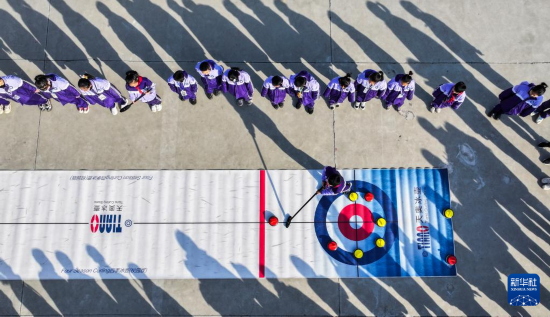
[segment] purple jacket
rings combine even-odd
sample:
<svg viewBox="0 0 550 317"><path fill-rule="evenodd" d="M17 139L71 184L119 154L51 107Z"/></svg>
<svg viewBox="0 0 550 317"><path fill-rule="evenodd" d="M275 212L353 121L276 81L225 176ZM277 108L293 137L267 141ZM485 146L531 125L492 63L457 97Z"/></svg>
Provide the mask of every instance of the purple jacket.
<svg viewBox="0 0 550 317"><path fill-rule="evenodd" d="M75 104L79 108L89 107L88 101L82 98L80 92L65 79L57 75L52 73L46 75L51 85L51 86L47 91L43 91L42 95L49 99L52 98L60 102L63 106L69 103Z"/></svg>
<svg viewBox="0 0 550 317"><path fill-rule="evenodd" d="M324 97L329 99L329 104L334 104L343 102L347 98L351 103L355 102L355 87L354 82L351 82L349 86L345 88L341 87L339 83L339 76L330 81L324 93Z"/></svg>
<svg viewBox="0 0 550 317"><path fill-rule="evenodd" d="M382 99L391 105L394 105L399 107L403 105L405 99L412 100L414 95L415 87L415 81L411 80L406 86L402 86L401 79L405 74L399 74L388 83L388 87L385 93L382 97Z"/></svg>
<svg viewBox="0 0 550 317"><path fill-rule="evenodd" d="M119 103L123 103L124 99L119 91L108 81L104 79L98 78L89 79L92 85L88 91L84 91L79 89L82 95L84 95L87 100L90 104L98 104L104 107L109 108L114 107L116 102Z"/></svg>
<svg viewBox="0 0 550 317"><path fill-rule="evenodd" d="M224 68L212 60L205 60L196 64L195 68L201 77L201 80L205 88L206 93L211 93L215 90L222 90L222 77L224 72ZM208 62L210 66L211 70L209 74L206 77L199 68L201 63Z"/></svg>
<svg viewBox="0 0 550 317"><path fill-rule="evenodd" d="M273 87L272 80L273 76L269 76L265 81L262 88L261 95L263 97L267 97L272 103L277 104L285 101L287 93L290 93L290 88L289 81L286 77L282 76L283 82L280 87Z"/></svg>
<svg viewBox="0 0 550 317"><path fill-rule="evenodd" d="M335 195L339 194L345 189L346 185L345 179L342 176L336 169L336 168L330 166L326 166L323 170L322 175L322 179L323 189L321 190L321 194L324 195ZM328 186L328 179L333 175L338 175L340 179L340 183L338 186L334 187Z"/></svg>
<svg viewBox="0 0 550 317"><path fill-rule="evenodd" d="M527 116L537 109L542 103L544 98L541 96L534 98L529 95L529 91L536 85L525 81L515 86L504 91L499 96L500 102L498 106L503 113L510 115L519 115L523 117Z"/></svg>
<svg viewBox="0 0 550 317"><path fill-rule="evenodd" d="M315 101L319 96L319 88L320 90L319 84L316 80L311 74L306 71L302 71L298 73L290 76L290 88L289 93L297 97L297 94L301 92L302 95L301 100L304 107L313 108ZM295 77L302 77L306 78L306 83L304 87L299 88L294 85Z"/></svg>
<svg viewBox="0 0 550 317"><path fill-rule="evenodd" d="M197 83L195 79L185 71L183 71L184 76L184 80L181 82L174 80L173 76L170 76L167 81L169 86L171 90L177 94L182 96L184 100L191 99L196 99L196 93L198 89Z"/></svg>
<svg viewBox="0 0 550 317"><path fill-rule="evenodd" d="M143 96L139 101L146 103L153 101L156 97L156 93L155 84L147 78L139 76L139 83L137 87L132 87L126 84L126 88L129 94L129 100L133 101L137 100L143 93L150 89L150 93Z"/></svg>
<svg viewBox="0 0 550 317"><path fill-rule="evenodd" d="M363 72L359 74L355 82L356 94L356 100L359 102L365 102L370 100L375 97L380 99L385 93L387 88L387 84L385 80L378 82L373 85L370 84L369 80L369 76L377 71L370 69L368 69Z"/></svg>
<svg viewBox="0 0 550 317"><path fill-rule="evenodd" d="M462 93L458 95L454 94L454 101L451 97L453 88L455 84L453 83L446 83L448 84L443 84L438 87L432 94L433 98L432 105L436 107L441 108L451 107L456 110L461 106L466 97L466 92L462 92Z"/></svg>
<svg viewBox="0 0 550 317"><path fill-rule="evenodd" d="M12 100L18 102L23 105L32 105L43 104L47 103L47 99L42 96L36 92L37 88L31 84L25 81L18 77L10 75L0 77L4 82L4 87L0 87L0 98L4 102L0 102L0 104L5 105L9 103L6 99L7 98Z"/></svg>
<svg viewBox="0 0 550 317"><path fill-rule="evenodd" d="M228 72L229 74L230 68L224 72L222 79L223 85L221 90L225 93L229 92L230 94L235 96L238 99L243 99L248 100L252 98L253 92L253 86L249 74L244 71L243 70L239 71L239 76L236 82L232 82L228 77Z"/></svg>

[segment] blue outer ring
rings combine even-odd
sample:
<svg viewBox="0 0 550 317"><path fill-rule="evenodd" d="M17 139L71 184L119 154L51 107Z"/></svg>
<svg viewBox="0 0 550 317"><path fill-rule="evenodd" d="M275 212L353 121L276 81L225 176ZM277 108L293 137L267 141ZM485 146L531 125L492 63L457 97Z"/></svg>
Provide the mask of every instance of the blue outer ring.
<svg viewBox="0 0 550 317"><path fill-rule="evenodd" d="M397 212L389 196L381 189L375 185L364 181L351 181L353 190L358 193L365 194L370 191L374 196L374 200L378 201L384 210L386 222L387 222L384 237L386 243L383 248L376 247L365 252L363 257L359 259L354 258L353 252L346 251L340 248L335 251L328 250L328 243L334 240L329 237L326 220L329 208L340 195L323 196L318 203L315 214L314 222L316 235L322 247L326 253L336 260L345 264L354 265L364 265L372 263L382 258L391 248L396 240L398 233Z"/></svg>

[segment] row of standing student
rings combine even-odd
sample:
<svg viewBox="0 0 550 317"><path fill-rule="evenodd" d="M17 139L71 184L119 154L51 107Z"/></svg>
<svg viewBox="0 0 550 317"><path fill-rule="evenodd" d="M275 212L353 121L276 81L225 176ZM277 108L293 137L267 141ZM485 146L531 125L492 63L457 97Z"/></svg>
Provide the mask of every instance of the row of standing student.
<svg viewBox="0 0 550 317"><path fill-rule="evenodd" d="M63 105L70 103L75 104L79 112L88 114L90 105L97 104L110 110L114 115L118 114L116 103L121 108L125 107L131 102L140 101L148 104L152 112L162 111L162 100L156 91L156 85L149 79L140 75L135 71L128 71L125 78L129 99L125 98L117 88L107 80L84 74L78 82L78 89L61 76L54 74L39 75L35 77L35 86L15 76L0 76L0 111L8 114L11 110L10 99L24 105L37 105L42 110L50 111L52 107L50 99L55 99ZM347 100L357 109L366 109L366 103L373 99L383 100L386 109L394 108L398 111L406 100L412 100L415 92L415 83L412 72L397 75L386 83L383 72L368 69L358 75L354 82L350 74L332 79L322 95L327 99L330 110L338 107ZM249 74L238 68L231 68L227 70L212 60L205 60L196 64L196 70L202 81L206 95L210 99L222 93L233 95L236 99L238 105L252 105L253 87ZM295 96L297 100L293 107L299 109L303 106L307 113L312 114L319 95L320 86L316 79L307 71L302 71L288 78L280 75L271 76L266 79L262 87L261 96L267 98L275 109L283 108L287 95ZM502 101L489 114L497 119L503 114L527 116L529 114L538 115L537 124L550 114L550 102L543 103L543 95L547 86L543 83L539 85L527 82L523 82L504 91L499 97ZM432 94L431 112L439 112L447 106L457 110L466 98L466 86L463 82L441 84ZM198 88L197 82L193 76L185 71L179 70L167 79L168 87L183 101L189 100L191 104L196 104Z"/></svg>
<svg viewBox="0 0 550 317"><path fill-rule="evenodd" d="M146 78L133 71L128 71L125 78L129 99L125 98L117 88L108 81L88 74L82 75L76 87L57 74L36 75L34 86L15 76L0 76L0 112L8 114L11 110L10 100L18 102L23 105L37 105L42 110L51 111L52 107L50 99L55 99L63 105L75 104L79 112L88 114L90 105L97 104L110 110L114 115L118 114L116 103L121 108L125 107L131 102L140 101L148 104L153 112L162 111L162 99L156 92L156 85ZM322 95L328 99L329 109L338 107L347 100L352 103L355 109L365 109L368 101L374 98L384 100L387 109L394 107L398 110L406 99L413 100L415 85L411 71L407 74L399 74L387 83L382 72L368 69L358 75L357 79L353 81L350 74L332 79ZM206 95L210 99L222 93L227 93L235 97L239 106L252 104L253 86L248 73L238 68L225 69L211 59L197 63L196 70L201 78ZM295 96L297 100L293 107L299 109L303 106L307 113L312 114L316 101L320 95L319 91L320 87L316 79L306 71L302 71L287 78L279 75L267 77L262 87L261 96L267 98L275 109L282 108L287 95ZM444 84L434 91L434 100L432 104L432 112L439 112L442 108L449 107L457 109L465 99L465 84L460 82ZM182 101L189 100L191 104L196 104L198 87L195 78L185 71L179 70L169 77L167 81L170 88Z"/></svg>

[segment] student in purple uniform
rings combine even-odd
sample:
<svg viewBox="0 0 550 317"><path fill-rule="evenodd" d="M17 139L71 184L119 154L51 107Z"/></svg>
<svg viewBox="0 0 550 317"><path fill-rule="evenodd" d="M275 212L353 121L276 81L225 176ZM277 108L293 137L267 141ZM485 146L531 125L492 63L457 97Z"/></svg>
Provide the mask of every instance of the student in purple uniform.
<svg viewBox="0 0 550 317"><path fill-rule="evenodd" d="M113 115L117 115L118 112L116 106L118 102L120 109L128 104L128 100L124 98L118 89L107 80L95 77L86 73L80 76L81 78L78 83L79 90L86 98L90 104L98 104L103 107L109 109Z"/></svg>
<svg viewBox="0 0 550 317"><path fill-rule="evenodd" d="M355 101L355 87L352 81L351 74L347 73L345 77L337 77L331 80L327 86L326 90L324 92L324 97L328 99L329 103L329 107L331 110L335 108L340 106L343 101L347 98L352 105Z"/></svg>
<svg viewBox="0 0 550 317"><path fill-rule="evenodd" d="M289 81L286 77L282 76L269 76L265 81L261 92L261 96L267 98L275 109L283 108L285 99L288 92L290 94L290 88Z"/></svg>
<svg viewBox="0 0 550 317"><path fill-rule="evenodd" d="M452 109L457 110L461 106L464 101L466 97L466 85L462 82L455 83L457 84L451 83L443 84L438 87L431 95L435 98L432 102L430 111L433 113L435 112L440 113L443 108L451 107Z"/></svg>
<svg viewBox="0 0 550 317"><path fill-rule="evenodd" d="M51 109L51 106L46 98L38 93L39 91L36 87L18 77L12 75L0 76L0 114L5 113L7 114L11 112L11 107L10 100L15 101L23 105L39 106L40 111L41 110Z"/></svg>
<svg viewBox="0 0 550 317"><path fill-rule="evenodd" d="M366 106L366 102L374 98L380 99L385 93L387 88L387 84L384 79L384 75L382 71L377 71L370 69L368 69L358 75L355 82L356 96L356 101L354 104L354 108L357 109L365 110Z"/></svg>
<svg viewBox="0 0 550 317"><path fill-rule="evenodd" d="M168 78L167 82L171 90L176 93L181 101L189 100L192 105L194 105L197 103L197 99L196 95L198 88L196 80L189 74L185 71L181 70L177 70L172 76Z"/></svg>
<svg viewBox="0 0 550 317"><path fill-rule="evenodd" d="M295 109L300 109L303 104L305 111L309 114L313 114L314 110L315 101L319 95L319 84L316 80L311 74L306 71L302 71L298 73L290 76L290 93L296 96L298 100L295 105Z"/></svg>
<svg viewBox="0 0 550 317"><path fill-rule="evenodd" d="M518 115L524 117L534 113L535 109L539 107L543 100L543 96L548 86L544 83L537 85L525 81L520 83L520 84L505 90L499 95L500 103L495 106L487 115L494 118L496 120L498 120L502 114L513 115Z"/></svg>
<svg viewBox="0 0 550 317"><path fill-rule="evenodd" d="M242 106L245 102L248 106L252 105L253 87L249 74L237 67L233 67L225 71L222 80L223 83L222 90L225 94L228 92L236 98L238 106Z"/></svg>
<svg viewBox="0 0 550 317"><path fill-rule="evenodd" d="M80 113L88 113L89 109L89 104L85 98L83 98L79 91L66 80L63 78L55 74L47 74L45 75L39 75L35 77L35 85L42 91L42 95L48 99L54 99L62 104L63 106L69 103L76 105L77 109ZM45 110L51 111L51 106Z"/></svg>
<svg viewBox="0 0 550 317"><path fill-rule="evenodd" d="M398 74L388 83L388 87L382 99L386 104L386 109L393 107L398 111L404 103L405 99L412 100L414 95L415 87L415 82L412 78L414 72L411 71L407 74Z"/></svg>
<svg viewBox="0 0 550 317"><path fill-rule="evenodd" d="M211 60L205 60L196 64L195 68L201 77L201 80L204 86L205 92L208 99L212 99L213 95L218 96L223 89L222 76L223 78L224 68Z"/></svg>
<svg viewBox="0 0 550 317"><path fill-rule="evenodd" d="M317 190L316 194L327 195L335 195L343 193L350 192L352 184L350 182L346 183L345 179L343 177L335 168L330 166L326 166L323 170L322 175L322 187Z"/></svg>
<svg viewBox="0 0 550 317"><path fill-rule="evenodd" d="M145 77L140 76L136 71L131 70L126 73L125 82L126 80L126 88L129 93L129 99L133 102L141 97L140 101L148 104L152 112L162 111L162 101L160 97L156 92L155 85L152 81Z"/></svg>

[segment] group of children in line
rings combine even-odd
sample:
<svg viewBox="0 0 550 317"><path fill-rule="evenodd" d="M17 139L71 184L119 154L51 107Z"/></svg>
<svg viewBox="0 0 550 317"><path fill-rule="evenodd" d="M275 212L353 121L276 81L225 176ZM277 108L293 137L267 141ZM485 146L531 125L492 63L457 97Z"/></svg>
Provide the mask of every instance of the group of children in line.
<svg viewBox="0 0 550 317"><path fill-rule="evenodd" d="M156 84L132 70L125 74L126 89L130 98L125 98L113 84L106 80L86 73L80 76L77 86L73 86L69 81L56 74L36 75L34 85L12 75L0 76L0 113L11 113L11 100L24 105L37 105L41 111L52 111L51 98L63 104L74 104L80 113L88 113L91 105L97 104L110 110L113 115L118 114L117 106L122 109L132 103L139 101L147 103L152 112L162 111L162 100L156 91ZM322 95L328 100L329 109L335 109L347 100L357 109L366 109L366 103L375 98L384 101L387 109L393 107L398 111L405 101L413 99L415 88L412 72L398 75L386 83L383 72L368 69L357 76L355 82L350 74L332 79ZM195 68L201 79L207 98L211 99L221 93L233 95L239 106L252 105L254 89L250 76L246 71L233 67L226 70L213 60L205 60L198 63ZM267 98L275 109L283 108L287 95L295 96L297 100L294 106L297 110L303 106L307 113L313 114L316 100L320 97L320 84L308 71L302 71L287 78L281 75L270 76L264 81L260 96ZM432 112L438 112L443 108L451 106L456 110L465 98L465 85L460 82L442 85L434 93L434 101L432 105ZM189 100L194 106L197 102L198 85L194 77L184 70L178 70L167 79L168 86L183 101Z"/></svg>
<svg viewBox="0 0 550 317"><path fill-rule="evenodd" d="M35 86L15 76L9 75L0 77L0 113L9 113L11 109L10 99L24 105L35 105L44 111L52 111L51 99L55 99L63 105L74 104L80 113L88 113L91 105L97 104L110 110L114 116L118 113L116 104L122 109L132 103L139 101L147 103L152 112L162 111L162 100L156 91L156 84L132 70L127 72L125 77L128 99L109 81L83 73L75 88L70 82L56 74L43 74L35 77ZM334 109L348 100L355 109L365 110L367 102L373 99L382 100L385 108L400 110L405 101L414 99L415 83L412 72L397 75L386 83L383 71L368 69L360 73L354 81L350 74L332 79L322 95L327 99L329 108ZM205 60L198 63L195 68L201 78L207 98L211 99L221 93L233 95L238 105L252 105L254 89L250 76L246 71L233 67L226 70L213 60ZM270 76L264 81L260 96L267 98L275 109L283 108L287 95L295 96L297 100L293 107L300 109L303 105L306 112L310 114L314 112L315 101L319 98L320 86L316 79L307 71L302 71L287 78L281 75ZM527 82L523 82L504 91L499 97L501 101L488 115L497 119L503 114L525 116L530 115L538 115L536 122L539 123L550 115L550 101L543 102L543 95L547 87L544 83L537 85ZM458 109L466 98L466 85L462 82L441 84L432 94L431 112L438 113L444 108ZM184 70L178 70L168 78L167 82L170 89L183 101L189 100L194 106L197 102L198 85L194 77Z"/></svg>

